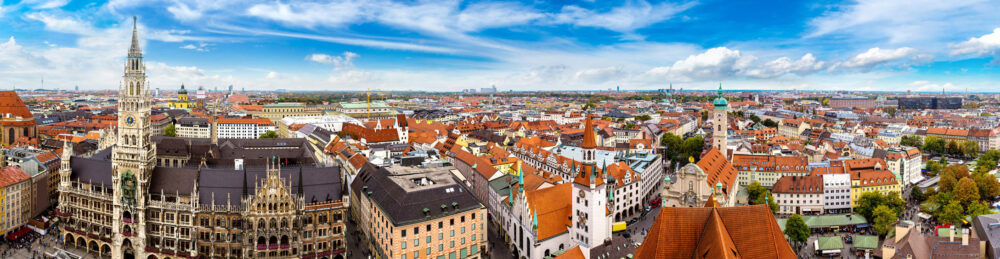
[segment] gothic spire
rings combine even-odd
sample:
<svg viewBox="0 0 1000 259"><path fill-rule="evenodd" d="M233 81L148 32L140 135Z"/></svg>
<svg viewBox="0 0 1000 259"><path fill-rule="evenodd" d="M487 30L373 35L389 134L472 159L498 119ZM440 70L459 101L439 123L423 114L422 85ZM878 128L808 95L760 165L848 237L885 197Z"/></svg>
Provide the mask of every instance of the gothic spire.
<svg viewBox="0 0 1000 259"><path fill-rule="evenodd" d="M137 32L137 17L133 15L133 29L131 46L129 52L129 56L141 56L141 50L139 46L139 42Z"/></svg>
<svg viewBox="0 0 1000 259"><path fill-rule="evenodd" d="M519 189L519 193L522 192L523 192L524 188L523 189L524 181L524 174L522 169L523 163L524 162L519 162L518 165L519 183L518 181Z"/></svg>

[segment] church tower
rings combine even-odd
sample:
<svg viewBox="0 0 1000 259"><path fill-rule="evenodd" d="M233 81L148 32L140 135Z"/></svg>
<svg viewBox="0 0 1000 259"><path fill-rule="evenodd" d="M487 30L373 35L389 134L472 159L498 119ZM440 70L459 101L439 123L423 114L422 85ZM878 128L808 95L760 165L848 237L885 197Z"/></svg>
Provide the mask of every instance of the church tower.
<svg viewBox="0 0 1000 259"><path fill-rule="evenodd" d="M575 174L573 181L572 224L570 231L572 240L579 245L585 254L589 254L589 249L601 245L606 240L611 238L611 220L608 206L612 203L606 187L605 172L596 165L596 135L594 131L591 116L587 115L585 122L584 137L581 147L583 151L583 156L581 170Z"/></svg>
<svg viewBox="0 0 1000 259"><path fill-rule="evenodd" d="M727 112L728 108L728 102L723 96L722 86L720 82L718 93L718 97L714 100L713 119L713 125L714 127L713 132L712 147L718 149L724 156L727 152L728 124L728 116Z"/></svg>
<svg viewBox="0 0 1000 259"><path fill-rule="evenodd" d="M150 142L150 119L152 103L137 33L136 17L133 17L133 31L131 44L124 67L123 83L120 87L118 97L118 127L117 142L113 148L112 161L112 173L114 208L112 258L144 258L145 240L145 213L147 189L150 181L155 159L155 145Z"/></svg>

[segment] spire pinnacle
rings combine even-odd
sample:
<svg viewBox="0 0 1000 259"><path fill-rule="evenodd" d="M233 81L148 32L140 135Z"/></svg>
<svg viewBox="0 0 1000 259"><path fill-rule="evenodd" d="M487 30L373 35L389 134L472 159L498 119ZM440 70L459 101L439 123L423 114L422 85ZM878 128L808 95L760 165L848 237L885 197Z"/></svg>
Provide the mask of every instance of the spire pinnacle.
<svg viewBox="0 0 1000 259"><path fill-rule="evenodd" d="M137 32L137 17L133 15L133 27L132 40L131 47L129 52L130 56L134 54L141 54L141 51L139 47L139 42Z"/></svg>

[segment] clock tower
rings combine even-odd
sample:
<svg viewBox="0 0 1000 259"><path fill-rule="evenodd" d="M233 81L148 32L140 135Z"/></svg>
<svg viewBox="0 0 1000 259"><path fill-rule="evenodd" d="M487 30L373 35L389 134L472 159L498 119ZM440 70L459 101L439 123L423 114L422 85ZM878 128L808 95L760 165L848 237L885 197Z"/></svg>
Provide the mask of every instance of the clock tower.
<svg viewBox="0 0 1000 259"><path fill-rule="evenodd" d="M112 159L113 203L113 235L112 258L145 258L145 226L144 222L147 190L155 162L155 145L150 142L150 129L151 99L148 83L145 76L145 69L137 35L136 18L133 17L133 30L131 46L128 53L124 68L123 82L119 89L117 106L118 110L117 141L113 149Z"/></svg>

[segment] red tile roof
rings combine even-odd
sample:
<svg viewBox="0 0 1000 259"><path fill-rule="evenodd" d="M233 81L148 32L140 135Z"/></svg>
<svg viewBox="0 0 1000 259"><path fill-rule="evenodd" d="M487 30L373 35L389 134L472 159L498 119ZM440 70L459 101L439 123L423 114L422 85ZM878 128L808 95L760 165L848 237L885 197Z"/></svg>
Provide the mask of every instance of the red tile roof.
<svg viewBox="0 0 1000 259"><path fill-rule="evenodd" d="M10 117L21 117L25 119L29 119L33 118L33 116L28 108L19 97L16 92L12 91L0 91L0 116L5 116L10 113Z"/></svg>
<svg viewBox="0 0 1000 259"><path fill-rule="evenodd" d="M729 190L736 182L738 172L733 167L725 157L718 149L712 148L705 154L697 164L700 168L708 174L707 183L710 186L715 187L717 182L721 182L723 185L723 190ZM726 195L730 195L727 192Z"/></svg>
<svg viewBox="0 0 1000 259"><path fill-rule="evenodd" d="M588 115L585 121L583 141L580 148L592 148L596 147L596 136L593 129L593 125L591 117Z"/></svg>
<svg viewBox="0 0 1000 259"><path fill-rule="evenodd" d="M6 187L30 179L30 176L26 173L20 168L16 166L8 166L0 169L0 187Z"/></svg>
<svg viewBox="0 0 1000 259"><path fill-rule="evenodd" d="M823 181L822 176L817 175L813 176L784 176L778 179L772 188L772 193L788 193L811 194L823 193Z"/></svg>
<svg viewBox="0 0 1000 259"><path fill-rule="evenodd" d="M797 258L784 236L770 210L765 204L735 207L665 207L661 209L641 246L636 249L635 258L654 259L679 258Z"/></svg>
<svg viewBox="0 0 1000 259"><path fill-rule="evenodd" d="M537 232L538 240L544 240L557 235L568 232L568 227L572 225L571 221L572 213L572 186L569 182L542 189L531 191L526 191L525 194L529 207L532 211L533 215L537 210L538 220L538 228Z"/></svg>

